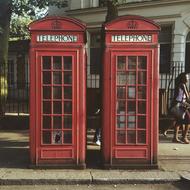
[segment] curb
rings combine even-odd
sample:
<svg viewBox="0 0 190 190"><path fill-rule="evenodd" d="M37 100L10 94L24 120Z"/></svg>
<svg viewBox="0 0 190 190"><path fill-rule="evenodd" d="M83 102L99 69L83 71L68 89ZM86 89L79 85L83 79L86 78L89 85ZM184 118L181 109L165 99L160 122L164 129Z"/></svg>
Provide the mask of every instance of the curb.
<svg viewBox="0 0 190 190"><path fill-rule="evenodd" d="M86 185L93 184L102 184L100 185L107 184L163 184L176 182L180 182L182 181L185 174L180 175L176 173L172 172L157 172L159 171L153 172L142 172L136 171L138 172L124 171L115 171L111 172L108 170L109 171L93 172L86 172L84 176L80 178L79 179L79 175L75 175L75 172L70 173L68 177L66 171L62 176L58 175L52 171L52 178L47 178L47 174L45 173L41 173L39 178L39 175L35 176L29 175L21 175L26 177L19 177L16 173L9 176L9 174L5 175L0 178L0 185L69 185L82 184L80 185L88 184Z"/></svg>
<svg viewBox="0 0 190 190"><path fill-rule="evenodd" d="M90 184L93 182L90 180L78 180L70 179L72 180L58 179L0 179L0 185L74 185L79 184L83 185L86 184Z"/></svg>

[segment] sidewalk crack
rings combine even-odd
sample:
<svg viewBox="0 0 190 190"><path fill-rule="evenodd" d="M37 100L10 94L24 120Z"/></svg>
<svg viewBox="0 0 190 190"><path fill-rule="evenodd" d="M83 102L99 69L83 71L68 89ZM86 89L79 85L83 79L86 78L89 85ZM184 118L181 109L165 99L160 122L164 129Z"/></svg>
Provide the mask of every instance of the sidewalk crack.
<svg viewBox="0 0 190 190"><path fill-rule="evenodd" d="M91 180L91 184L92 184L94 180L93 177L92 171L90 171Z"/></svg>

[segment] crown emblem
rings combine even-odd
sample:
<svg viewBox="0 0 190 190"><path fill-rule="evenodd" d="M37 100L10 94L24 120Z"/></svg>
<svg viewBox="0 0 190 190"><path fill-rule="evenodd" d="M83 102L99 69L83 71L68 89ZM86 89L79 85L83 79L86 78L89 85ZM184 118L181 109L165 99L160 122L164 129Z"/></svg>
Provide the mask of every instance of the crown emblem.
<svg viewBox="0 0 190 190"><path fill-rule="evenodd" d="M137 22L133 20L132 20L128 22L127 25L128 29L137 29Z"/></svg>
<svg viewBox="0 0 190 190"><path fill-rule="evenodd" d="M61 22L57 20L52 21L52 22L51 26L52 24L52 29L61 29Z"/></svg>

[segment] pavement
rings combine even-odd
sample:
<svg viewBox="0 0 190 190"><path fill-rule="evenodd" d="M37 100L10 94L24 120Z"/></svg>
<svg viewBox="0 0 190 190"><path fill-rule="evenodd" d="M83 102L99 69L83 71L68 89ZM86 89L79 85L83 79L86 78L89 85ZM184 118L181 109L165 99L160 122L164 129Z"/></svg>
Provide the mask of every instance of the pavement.
<svg viewBox="0 0 190 190"><path fill-rule="evenodd" d="M171 143L171 137L170 133L167 138L160 135L159 152L158 160L159 168L152 170L105 170L98 167L94 167L94 165L88 165L87 169L82 170L64 169L29 169L29 158L28 135L28 130L0 130L0 185L43 185L88 184L159 184L163 183L184 182L190 182L190 145L183 144ZM99 147L90 143L87 148L98 151Z"/></svg>

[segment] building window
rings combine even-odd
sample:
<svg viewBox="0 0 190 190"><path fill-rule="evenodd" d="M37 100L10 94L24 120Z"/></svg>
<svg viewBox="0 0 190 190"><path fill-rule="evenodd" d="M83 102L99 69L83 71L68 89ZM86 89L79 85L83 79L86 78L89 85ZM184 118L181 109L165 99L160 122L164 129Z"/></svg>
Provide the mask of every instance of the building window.
<svg viewBox="0 0 190 190"><path fill-rule="evenodd" d="M100 40L101 40L100 36L100 32L94 32L90 34L90 42L89 55L90 55L88 60L87 69L87 88L99 88L100 78L101 60L101 48L100 44L101 44Z"/></svg>
<svg viewBox="0 0 190 190"><path fill-rule="evenodd" d="M169 26L163 26L161 27L161 31L159 35L160 51L160 73L169 73L170 71L171 55L171 50L172 34L172 27L171 25Z"/></svg>
<svg viewBox="0 0 190 190"><path fill-rule="evenodd" d="M91 34L90 43L90 74L98 74L98 75L100 74L101 58L101 47L100 43L101 45L100 39L101 41L100 33L93 33Z"/></svg>
<svg viewBox="0 0 190 190"><path fill-rule="evenodd" d="M100 70L101 58L101 52L100 48L91 48L90 51L90 74L100 74Z"/></svg>

